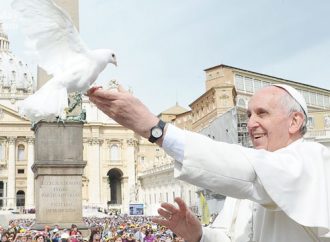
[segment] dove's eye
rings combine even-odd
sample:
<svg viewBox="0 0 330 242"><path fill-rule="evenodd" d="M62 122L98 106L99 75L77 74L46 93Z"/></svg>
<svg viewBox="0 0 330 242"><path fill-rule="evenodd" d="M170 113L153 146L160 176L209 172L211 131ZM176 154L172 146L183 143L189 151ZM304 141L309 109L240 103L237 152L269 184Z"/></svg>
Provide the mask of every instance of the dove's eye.
<svg viewBox="0 0 330 242"><path fill-rule="evenodd" d="M115 54L112 54L112 57L115 58Z"/></svg>

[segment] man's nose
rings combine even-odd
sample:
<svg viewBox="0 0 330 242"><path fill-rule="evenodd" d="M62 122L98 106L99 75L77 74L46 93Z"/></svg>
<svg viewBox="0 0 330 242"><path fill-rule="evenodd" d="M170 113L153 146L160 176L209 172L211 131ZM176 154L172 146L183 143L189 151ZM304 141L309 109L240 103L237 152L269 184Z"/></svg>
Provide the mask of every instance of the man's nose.
<svg viewBox="0 0 330 242"><path fill-rule="evenodd" d="M258 124L257 119L255 115L251 115L248 120L247 125L249 131L258 126Z"/></svg>

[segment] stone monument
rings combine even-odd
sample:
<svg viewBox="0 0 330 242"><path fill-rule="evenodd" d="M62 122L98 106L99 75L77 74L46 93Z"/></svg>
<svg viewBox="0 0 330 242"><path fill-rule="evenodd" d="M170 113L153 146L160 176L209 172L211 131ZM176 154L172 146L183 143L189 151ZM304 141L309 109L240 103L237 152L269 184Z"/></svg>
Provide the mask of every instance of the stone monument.
<svg viewBox="0 0 330 242"><path fill-rule="evenodd" d="M83 123L75 122L65 123L64 125L56 123L39 122L34 126L35 136L35 162L32 167L35 177L36 218L35 229L43 229L45 225L53 226L57 224L64 228L70 228L72 223L77 224L79 229L86 228L82 220L82 176L86 161L83 161L82 127Z"/></svg>

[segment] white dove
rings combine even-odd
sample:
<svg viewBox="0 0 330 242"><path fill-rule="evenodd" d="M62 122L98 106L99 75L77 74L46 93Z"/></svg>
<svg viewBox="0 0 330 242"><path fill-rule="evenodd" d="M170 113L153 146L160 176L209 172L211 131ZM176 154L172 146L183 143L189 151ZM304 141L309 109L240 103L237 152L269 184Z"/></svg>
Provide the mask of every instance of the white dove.
<svg viewBox="0 0 330 242"><path fill-rule="evenodd" d="M68 93L78 91L85 92L109 63L117 65L115 53L111 50L107 49L90 50L83 42L69 15L65 12L51 0L14 0L12 3L12 8L20 13L24 29L28 38L33 41L39 58L38 63L52 78L36 92L24 100L19 106L19 111L20 115L28 117L31 121L36 122L42 119L51 120L62 116L65 109L68 105Z"/></svg>

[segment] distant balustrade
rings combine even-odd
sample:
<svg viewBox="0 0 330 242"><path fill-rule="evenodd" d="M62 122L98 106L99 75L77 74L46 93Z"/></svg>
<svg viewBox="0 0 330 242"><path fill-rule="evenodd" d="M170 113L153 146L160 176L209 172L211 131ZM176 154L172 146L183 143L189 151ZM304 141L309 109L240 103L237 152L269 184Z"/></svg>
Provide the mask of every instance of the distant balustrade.
<svg viewBox="0 0 330 242"><path fill-rule="evenodd" d="M155 167L151 169L146 170L140 173L141 176L143 176L157 173L167 170L173 169L174 167L174 163L169 163L167 164Z"/></svg>
<svg viewBox="0 0 330 242"><path fill-rule="evenodd" d="M305 134L305 138L330 138L330 130L326 130L325 129L321 130L307 130L309 131Z"/></svg>

